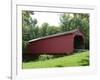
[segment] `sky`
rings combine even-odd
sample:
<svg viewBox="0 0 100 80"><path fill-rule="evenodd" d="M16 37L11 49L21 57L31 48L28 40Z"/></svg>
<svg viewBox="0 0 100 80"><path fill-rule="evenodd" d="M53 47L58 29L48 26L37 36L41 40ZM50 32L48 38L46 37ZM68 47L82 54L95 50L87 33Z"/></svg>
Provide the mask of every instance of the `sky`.
<svg viewBox="0 0 100 80"><path fill-rule="evenodd" d="M34 12L34 15L31 15L33 19L36 18L38 22L37 25L41 26L44 22L46 22L50 24L52 27L52 25L57 26L59 26L60 20L59 19L60 13L55 13L41 12Z"/></svg>

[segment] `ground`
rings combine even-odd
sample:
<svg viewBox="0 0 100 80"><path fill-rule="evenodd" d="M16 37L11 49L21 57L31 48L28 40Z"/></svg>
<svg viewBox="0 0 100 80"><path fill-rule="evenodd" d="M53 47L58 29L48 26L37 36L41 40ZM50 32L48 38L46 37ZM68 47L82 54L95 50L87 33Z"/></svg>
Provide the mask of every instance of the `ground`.
<svg viewBox="0 0 100 80"><path fill-rule="evenodd" d="M34 61L36 62L32 61L28 62L24 62L22 63L23 67L23 69L37 68L44 68L57 67L67 67L72 66L70 67L75 66L89 66L89 51L85 51L83 52L79 52L75 53L72 55L61 57L51 59L43 61Z"/></svg>

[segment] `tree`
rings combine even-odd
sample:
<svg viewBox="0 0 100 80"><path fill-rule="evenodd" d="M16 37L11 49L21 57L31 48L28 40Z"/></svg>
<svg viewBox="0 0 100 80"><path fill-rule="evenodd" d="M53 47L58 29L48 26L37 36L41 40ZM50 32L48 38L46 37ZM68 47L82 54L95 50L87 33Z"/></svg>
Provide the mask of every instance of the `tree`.
<svg viewBox="0 0 100 80"><path fill-rule="evenodd" d="M22 34L23 38L22 36L23 40L28 41L30 38L30 33L29 33L31 29L29 28L31 28L31 24L33 20L32 19L30 15L33 15L35 13L32 11L22 11Z"/></svg>
<svg viewBox="0 0 100 80"><path fill-rule="evenodd" d="M60 28L55 26L49 26L47 29L47 35L50 35L55 34L61 32Z"/></svg>
<svg viewBox="0 0 100 80"><path fill-rule="evenodd" d="M42 36L47 36L47 29L49 25L48 23L43 23L40 29L41 36L44 37Z"/></svg>
<svg viewBox="0 0 100 80"><path fill-rule="evenodd" d="M74 29L81 28L84 33L85 37L85 48L88 49L89 49L89 15L88 14L76 13L71 14L73 13L64 13L62 14L61 14L60 18L61 28L62 32L67 31ZM72 15L74 16L71 16Z"/></svg>
<svg viewBox="0 0 100 80"><path fill-rule="evenodd" d="M30 37L29 40L36 38L37 34L36 36L35 30L37 22L37 19L33 19L30 24L29 37Z"/></svg>
<svg viewBox="0 0 100 80"><path fill-rule="evenodd" d="M63 15L62 13L60 18L61 26L61 30L64 31L68 31L70 27L69 25L70 21L70 17L69 14L63 13Z"/></svg>
<svg viewBox="0 0 100 80"><path fill-rule="evenodd" d="M27 41L31 39L35 38L35 34L34 29L37 23L37 20L36 19L32 19L31 15L34 15L34 12L32 11L22 11L22 39L23 43L22 41L22 46L23 50L22 48L24 54L25 50L25 48L27 44Z"/></svg>
<svg viewBox="0 0 100 80"><path fill-rule="evenodd" d="M34 29L35 37L34 38L42 37L41 36L40 30L39 26L36 26Z"/></svg>

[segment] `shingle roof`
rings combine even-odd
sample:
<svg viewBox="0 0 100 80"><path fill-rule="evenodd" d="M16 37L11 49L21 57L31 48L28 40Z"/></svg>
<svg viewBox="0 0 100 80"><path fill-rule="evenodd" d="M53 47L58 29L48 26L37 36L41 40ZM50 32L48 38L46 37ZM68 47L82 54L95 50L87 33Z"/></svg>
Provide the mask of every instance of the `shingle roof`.
<svg viewBox="0 0 100 80"><path fill-rule="evenodd" d="M61 33L57 33L57 34L50 35L43 37L38 38L30 40L27 42L31 42L39 40L45 39L53 37L60 36L62 35L74 33L74 32L79 31L79 29L75 29L73 30Z"/></svg>

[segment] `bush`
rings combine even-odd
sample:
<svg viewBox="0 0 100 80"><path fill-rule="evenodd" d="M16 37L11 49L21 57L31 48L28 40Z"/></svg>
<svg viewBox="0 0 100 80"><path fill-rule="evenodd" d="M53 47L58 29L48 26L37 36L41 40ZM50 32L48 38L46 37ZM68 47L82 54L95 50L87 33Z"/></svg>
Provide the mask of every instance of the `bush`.
<svg viewBox="0 0 100 80"><path fill-rule="evenodd" d="M40 55L39 58L39 60L44 60L42 61L54 58L54 56L52 55Z"/></svg>

